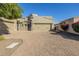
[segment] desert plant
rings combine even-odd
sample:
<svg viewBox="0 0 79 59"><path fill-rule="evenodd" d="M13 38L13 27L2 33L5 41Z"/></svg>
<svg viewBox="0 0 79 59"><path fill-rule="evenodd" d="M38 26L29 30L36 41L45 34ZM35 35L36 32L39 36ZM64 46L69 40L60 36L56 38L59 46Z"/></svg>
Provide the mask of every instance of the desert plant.
<svg viewBox="0 0 79 59"><path fill-rule="evenodd" d="M3 17L9 19L16 19L21 17L22 15L22 10L20 6L18 4L14 3L0 3L0 17Z"/></svg>

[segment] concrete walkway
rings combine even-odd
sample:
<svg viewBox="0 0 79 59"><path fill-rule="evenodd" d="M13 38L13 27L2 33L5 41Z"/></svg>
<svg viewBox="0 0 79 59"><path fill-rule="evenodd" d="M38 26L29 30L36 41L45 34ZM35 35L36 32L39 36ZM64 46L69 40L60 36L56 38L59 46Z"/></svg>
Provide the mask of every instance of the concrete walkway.
<svg viewBox="0 0 79 59"><path fill-rule="evenodd" d="M3 35L7 38L11 38L22 39L23 40L23 44L11 55L14 56L49 56L58 55L56 56L61 55L59 56L68 55L66 56L71 55L79 55L79 41L73 40L69 38L65 38L63 37L59 34L52 32L30 32L23 31L15 33L14 33L10 35ZM64 33L63 35L65 35ZM78 36L77 38L79 38Z"/></svg>

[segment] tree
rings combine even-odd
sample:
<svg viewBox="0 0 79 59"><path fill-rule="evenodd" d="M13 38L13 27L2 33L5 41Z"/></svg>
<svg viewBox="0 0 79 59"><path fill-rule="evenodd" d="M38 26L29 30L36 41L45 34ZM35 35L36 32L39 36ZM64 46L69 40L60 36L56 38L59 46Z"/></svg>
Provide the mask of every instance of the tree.
<svg viewBox="0 0 79 59"><path fill-rule="evenodd" d="M17 4L13 3L0 3L0 17L3 17L9 19L14 19L21 18L22 17L22 13L23 11L21 7Z"/></svg>

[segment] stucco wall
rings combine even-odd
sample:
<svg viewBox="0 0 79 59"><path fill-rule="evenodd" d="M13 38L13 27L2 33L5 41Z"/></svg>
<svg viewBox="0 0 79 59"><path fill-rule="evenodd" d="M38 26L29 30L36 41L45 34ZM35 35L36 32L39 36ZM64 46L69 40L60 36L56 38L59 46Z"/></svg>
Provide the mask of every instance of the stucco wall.
<svg viewBox="0 0 79 59"><path fill-rule="evenodd" d="M74 23L77 22L79 22L79 17L74 17Z"/></svg>
<svg viewBox="0 0 79 59"><path fill-rule="evenodd" d="M5 22L3 23L7 25L5 26L7 26L10 33L16 31L16 23L15 22L11 23Z"/></svg>
<svg viewBox="0 0 79 59"><path fill-rule="evenodd" d="M0 33L7 31L5 32L10 33L12 33L16 31L16 20L9 20L4 18L0 18Z"/></svg>

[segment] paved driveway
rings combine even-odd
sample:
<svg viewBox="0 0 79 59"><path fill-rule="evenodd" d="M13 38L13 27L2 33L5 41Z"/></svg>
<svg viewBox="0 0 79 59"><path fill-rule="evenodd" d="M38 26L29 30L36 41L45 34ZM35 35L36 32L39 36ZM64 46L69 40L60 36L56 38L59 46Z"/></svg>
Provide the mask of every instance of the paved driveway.
<svg viewBox="0 0 79 59"><path fill-rule="evenodd" d="M27 32L23 31L25 32L20 32L14 33L10 35L5 35L6 38L14 38L18 39L16 38L20 39L19 38L23 40L23 44L11 55L16 56L51 56L58 55L56 56L61 55L59 56L68 55L66 56L71 55L79 55L79 41L75 39L75 38L79 39L79 37L75 35L75 36L72 37L74 38L69 38L73 36L72 35L67 33L63 34L65 33L61 33L47 32Z"/></svg>

